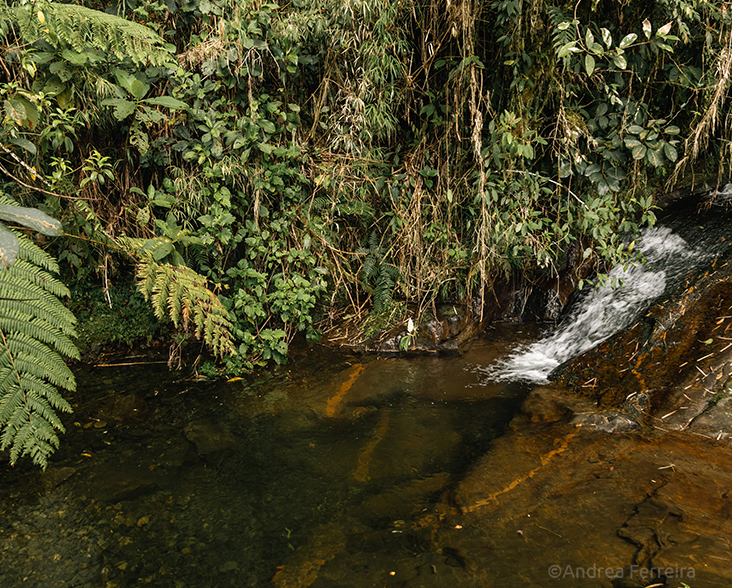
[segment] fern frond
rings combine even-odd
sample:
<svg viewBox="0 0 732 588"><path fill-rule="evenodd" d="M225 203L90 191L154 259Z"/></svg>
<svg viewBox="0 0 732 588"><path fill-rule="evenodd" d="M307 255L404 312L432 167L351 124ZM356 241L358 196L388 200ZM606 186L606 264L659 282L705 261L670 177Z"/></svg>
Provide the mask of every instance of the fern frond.
<svg viewBox="0 0 732 588"><path fill-rule="evenodd" d="M46 272L40 272L37 265L21 259L12 265L12 275L21 280L41 287L50 294L56 297L66 297L70 296L69 289L62 282ZM21 241L21 255L24 255L22 244Z"/></svg>
<svg viewBox="0 0 732 588"><path fill-rule="evenodd" d="M20 246L19 256L22 260L26 260L30 263L44 269L49 272L59 274L59 268L58 264L54 258L28 239L20 239L19 248ZM63 295L68 297L68 294Z"/></svg>
<svg viewBox="0 0 732 588"><path fill-rule="evenodd" d="M552 33L552 45L556 51L566 44L576 39L576 30L574 26L570 26L572 21L572 17L566 15L561 8L552 6L547 8L548 15L553 28Z"/></svg>
<svg viewBox="0 0 732 588"><path fill-rule="evenodd" d="M194 333L197 338L203 338L206 344L219 356L236 353L231 332L233 328L227 311L213 292L207 288L206 279L188 267L157 263L150 257L146 257L137 265L138 287L152 305L156 316L160 319L169 317L177 328L188 330L191 319L195 328Z"/></svg>
<svg viewBox="0 0 732 588"><path fill-rule="evenodd" d="M57 48L69 47L80 53L88 49L101 50L121 60L129 57L137 64L163 65L172 59L163 39L148 27L112 14L90 9L76 4L64 4L53 2L39 2L7 9L0 9L0 15L17 23L19 32L27 42L32 43L42 39ZM44 15L41 20L39 14Z"/></svg>
<svg viewBox="0 0 732 588"><path fill-rule="evenodd" d="M11 463L26 455L45 469L48 457L59 444L57 431L63 432L64 428L57 412L71 412L71 406L60 394L59 389L75 390L75 378L62 357L78 358L80 353L70 338L76 336L74 315L61 302L58 297L68 295L68 290L50 271L57 269L56 261L18 232L18 258L10 268L0 270L0 429L0 450L9 450Z"/></svg>

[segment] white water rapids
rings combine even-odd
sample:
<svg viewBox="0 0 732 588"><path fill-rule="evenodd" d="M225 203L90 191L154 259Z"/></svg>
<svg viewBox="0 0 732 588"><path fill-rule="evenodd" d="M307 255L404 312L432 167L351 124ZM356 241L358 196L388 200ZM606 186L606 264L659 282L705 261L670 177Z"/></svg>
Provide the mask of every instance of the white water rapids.
<svg viewBox="0 0 732 588"><path fill-rule="evenodd" d="M647 264L613 268L609 275L623 281L624 286L612 289L609 285L589 292L580 300L552 334L532 344L517 347L511 355L486 367L476 367L475 371L482 376L483 383L507 381L527 381L537 383L547 383L550 372L562 363L594 347L618 331L630 325L653 300L662 294L669 282L681 278L707 256L701 251L692 250L683 239L667 228L659 227L644 232L637 245L647 260Z"/></svg>

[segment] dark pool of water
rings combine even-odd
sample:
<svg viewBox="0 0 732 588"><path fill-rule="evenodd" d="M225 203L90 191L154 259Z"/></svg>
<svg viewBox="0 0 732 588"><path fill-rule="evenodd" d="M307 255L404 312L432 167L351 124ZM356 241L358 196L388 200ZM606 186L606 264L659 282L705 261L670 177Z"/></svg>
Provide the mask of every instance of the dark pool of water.
<svg viewBox="0 0 732 588"><path fill-rule="evenodd" d="M449 554L432 554L421 530L438 522L439 505L476 457L482 455L515 414L528 389L520 384L484 385L471 366L487 363L506 352L507 345L534 335L512 329L490 331L460 357L381 358L348 356L317 348L302 349L289 365L252 377L219 384L188 379L160 364L101 367L79 372L74 414L67 421L61 448L43 475L28 464L5 468L0 479L0 586L62 586L119 588L144 585L183 588L238 586L377 586L387 571L395 579L401 555L436 575L439 566L450 565ZM112 358L107 363L147 363L151 358ZM319 577L327 562L344 576Z"/></svg>

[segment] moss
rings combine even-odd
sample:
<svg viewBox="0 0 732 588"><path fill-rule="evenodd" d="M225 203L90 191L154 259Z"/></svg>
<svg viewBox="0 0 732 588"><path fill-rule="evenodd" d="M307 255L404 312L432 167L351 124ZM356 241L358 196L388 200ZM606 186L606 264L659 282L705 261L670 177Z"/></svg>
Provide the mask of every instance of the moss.
<svg viewBox="0 0 732 588"><path fill-rule="evenodd" d="M148 344L161 333L162 327L155 317L150 306L136 289L132 283L115 285L109 292L109 301L100 285L92 288L79 286L72 290L72 309L79 321L78 331L79 337L77 343L83 354L96 353L105 348L122 346L129 347L142 343Z"/></svg>

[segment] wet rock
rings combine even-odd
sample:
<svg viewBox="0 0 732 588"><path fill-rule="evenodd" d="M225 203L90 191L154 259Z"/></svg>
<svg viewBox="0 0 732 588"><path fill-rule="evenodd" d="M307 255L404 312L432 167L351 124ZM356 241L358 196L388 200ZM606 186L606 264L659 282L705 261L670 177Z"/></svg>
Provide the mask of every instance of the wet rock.
<svg viewBox="0 0 732 588"><path fill-rule="evenodd" d="M600 413L595 413L579 415L572 420L573 424L595 430L610 433L635 430L639 428L639 424L628 416L618 411L607 411Z"/></svg>
<svg viewBox="0 0 732 588"><path fill-rule="evenodd" d="M341 416L347 419L360 419L367 416L372 414L378 410L376 406L345 406Z"/></svg>
<svg viewBox="0 0 732 588"><path fill-rule="evenodd" d="M520 412L510 423L511 429L518 429L533 424L554 422L570 418L577 413L589 413L595 408L592 402L587 399L572 393L564 387L557 385L535 387L522 403Z"/></svg>
<svg viewBox="0 0 732 588"><path fill-rule="evenodd" d="M184 433L187 439L196 445L197 450L200 455L205 455L233 448L238 444L238 439L223 424L209 420L200 420L189 423L185 428Z"/></svg>
<svg viewBox="0 0 732 588"><path fill-rule="evenodd" d="M515 586L550 585L550 569L561 574L555 584L564 587L632 588L650 585L653 568L686 568L685 582L691 586L730 586L729 546L732 528L732 474L725 464L732 459L732 448L682 433L650 435L632 432L614 435L612 443L588 430L563 423L526 428L497 439L490 450L458 484L452 496L460 513L448 512L431 548L448 546L463 556L466 568L486 586L503 585L508 577ZM577 574L600 571L610 569L614 576L595 575L591 582ZM667 586L681 586L674 578L667 575ZM695 569L696 581L688 581L691 567Z"/></svg>
<svg viewBox="0 0 732 588"><path fill-rule="evenodd" d="M684 430L707 409L709 399L724 386L732 370L732 349L729 344L732 333L732 255L728 252L705 270L700 270L675 284L659 299L637 323L615 335L594 348L555 370L552 377L576 393L592 399L603 409L622 409L641 420L672 430Z"/></svg>
<svg viewBox="0 0 732 588"><path fill-rule="evenodd" d="M732 436L732 398L726 397L710 407L703 413L694 420L689 428L690 432L708 436L717 440L728 439Z"/></svg>

